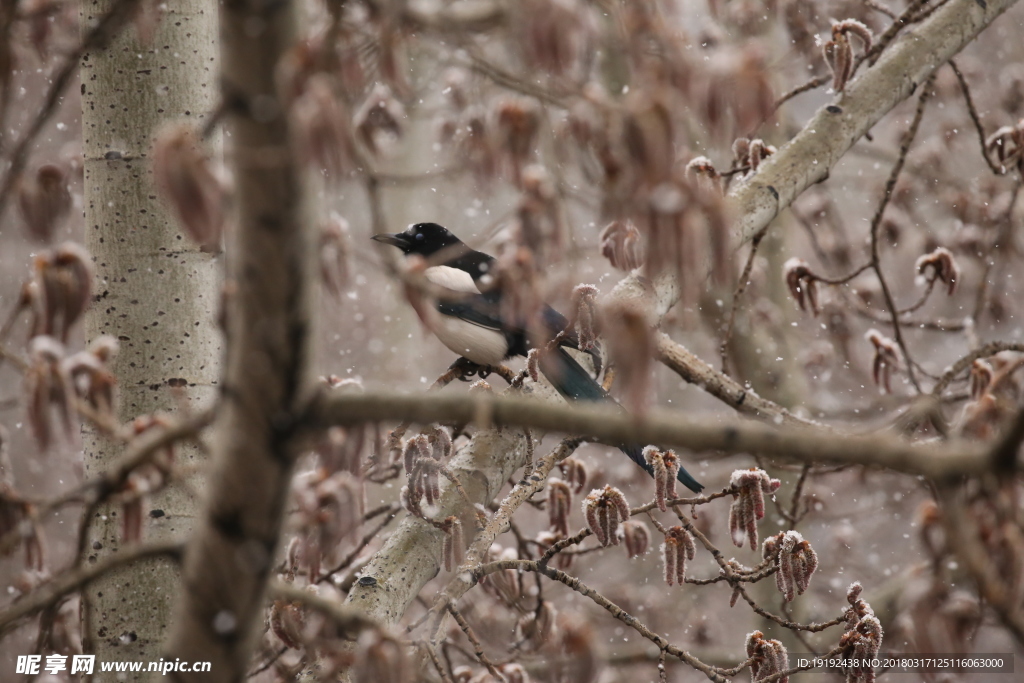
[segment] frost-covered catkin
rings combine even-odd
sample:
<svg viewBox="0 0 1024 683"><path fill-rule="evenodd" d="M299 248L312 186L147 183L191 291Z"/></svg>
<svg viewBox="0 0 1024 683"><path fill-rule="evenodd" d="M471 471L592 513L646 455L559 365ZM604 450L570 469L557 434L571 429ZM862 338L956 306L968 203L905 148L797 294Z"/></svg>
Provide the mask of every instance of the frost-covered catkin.
<svg viewBox="0 0 1024 683"><path fill-rule="evenodd" d="M666 531L665 540L661 547L664 573L664 579L669 586L676 585L681 585L685 583L685 560L692 560L695 556L695 546L692 538L685 528L681 526L673 526Z"/></svg>
<svg viewBox="0 0 1024 683"><path fill-rule="evenodd" d="M766 638L761 631L754 631L747 635L746 646L747 657L753 659L751 666L752 681L756 683L782 672L788 668L788 653L785 647L780 641ZM788 675L775 679L781 683L788 683Z"/></svg>
<svg viewBox="0 0 1024 683"><path fill-rule="evenodd" d="M602 546L616 545L620 542L617 532L620 523L628 519L630 515L630 508L624 496L620 490L607 484L603 489L595 489L583 500L582 507L589 528Z"/></svg>
<svg viewBox="0 0 1024 683"><path fill-rule="evenodd" d="M655 498L659 508L663 512L667 510L667 501L677 498L675 486L680 465L679 459L673 451L661 451L653 446L647 446L643 451L643 456L648 465L652 468L656 487Z"/></svg>
<svg viewBox="0 0 1024 683"><path fill-rule="evenodd" d="M737 470L733 472L730 483L734 490L734 500L730 508L729 521L731 538L737 547L743 547L744 542L749 542L750 549L757 550L758 536L756 522L765 516L764 494L773 495L781 485L781 481L771 478L765 471L755 468L747 470Z"/></svg>
<svg viewBox="0 0 1024 683"><path fill-rule="evenodd" d="M859 582L855 582L848 588L847 599L851 606L846 615L846 631L840 639L839 644L843 649L841 656L845 658L874 659L879 653L884 635L881 624L868 603L860 598L863 588ZM872 667L850 668L847 678L848 683L874 683L876 675Z"/></svg>
<svg viewBox="0 0 1024 683"><path fill-rule="evenodd" d="M763 545L763 558L768 559L774 558L777 567L776 578L777 587L786 602L792 601L797 594L801 594L808 588L811 577L818 566L818 558L810 543L798 532L791 530L766 539Z"/></svg>

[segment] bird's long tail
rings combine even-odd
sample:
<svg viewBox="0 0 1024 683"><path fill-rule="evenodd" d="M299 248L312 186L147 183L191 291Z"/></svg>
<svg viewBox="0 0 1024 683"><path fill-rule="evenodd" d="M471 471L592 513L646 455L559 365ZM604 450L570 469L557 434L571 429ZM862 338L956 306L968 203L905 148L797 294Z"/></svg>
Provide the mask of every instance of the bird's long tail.
<svg viewBox="0 0 1024 683"><path fill-rule="evenodd" d="M609 402L616 403L584 368L563 348L559 347L552 351L541 355L540 369L556 389L567 399L578 401ZM646 471L653 476L653 469L645 461L642 455L643 447L635 444L619 445L620 450ZM692 491L699 493L705 488L691 476L684 468L680 467L677 477L678 481Z"/></svg>

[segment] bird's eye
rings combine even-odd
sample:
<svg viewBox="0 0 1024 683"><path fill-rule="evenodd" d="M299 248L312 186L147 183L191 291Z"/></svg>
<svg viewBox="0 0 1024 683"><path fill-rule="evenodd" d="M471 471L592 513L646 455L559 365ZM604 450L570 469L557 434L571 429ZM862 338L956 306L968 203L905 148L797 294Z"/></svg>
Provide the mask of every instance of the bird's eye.
<svg viewBox="0 0 1024 683"><path fill-rule="evenodd" d="M421 233L417 233L416 235L416 239L418 240L422 240L424 239L424 235Z"/></svg>

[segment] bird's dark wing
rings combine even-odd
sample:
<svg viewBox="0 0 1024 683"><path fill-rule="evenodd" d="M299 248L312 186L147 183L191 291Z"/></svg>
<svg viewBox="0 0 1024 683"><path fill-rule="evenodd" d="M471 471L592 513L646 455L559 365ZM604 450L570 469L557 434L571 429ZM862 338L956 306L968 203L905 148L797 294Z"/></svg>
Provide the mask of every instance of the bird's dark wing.
<svg viewBox="0 0 1024 683"><path fill-rule="evenodd" d="M502 319L500 313L500 306L497 293L489 293L478 295L462 296L455 300L446 301L442 300L437 302L436 309L443 315L459 318L475 325L500 332L504 335L508 349L508 355L525 355L526 351L519 351L525 348L525 333L520 328L506 324Z"/></svg>
<svg viewBox="0 0 1024 683"><path fill-rule="evenodd" d="M503 332L508 343L510 356L520 355L525 356L532 347L529 336L520 321L510 321L501 316L501 291L491 290L479 295L463 296L455 300L437 302L437 310L442 314L456 317L480 326ZM541 311L541 320L548 338L552 338L565 329L569 323L568 319L550 306L545 305ZM600 348L596 345L585 352L592 357L595 369L594 374L600 375L602 364ZM579 349L579 343L575 333L570 329L561 345Z"/></svg>
<svg viewBox="0 0 1024 683"><path fill-rule="evenodd" d="M436 306L437 310L444 315L460 318L479 326L503 332L505 328L497 315L497 310L480 296L471 296L455 301L439 301Z"/></svg>

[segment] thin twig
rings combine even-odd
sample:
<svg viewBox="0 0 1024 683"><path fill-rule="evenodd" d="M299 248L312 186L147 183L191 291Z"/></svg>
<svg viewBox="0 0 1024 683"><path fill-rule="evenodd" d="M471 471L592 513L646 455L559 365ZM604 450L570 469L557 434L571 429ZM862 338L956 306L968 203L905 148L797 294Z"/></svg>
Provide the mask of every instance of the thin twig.
<svg viewBox="0 0 1024 683"><path fill-rule="evenodd" d="M956 377L968 369L975 360L987 358L1003 351L1012 351L1024 353L1024 343L1004 342L995 341L987 344L969 353L957 361L942 375L933 388L931 392L933 396L940 396Z"/></svg>
<svg viewBox="0 0 1024 683"><path fill-rule="evenodd" d="M974 125L979 137L980 147L981 153L986 163L995 175L1000 176L1006 174L1006 169L996 164L991 158L988 152L986 143L987 139L982 122L973 101L968 83L954 60L950 59L948 63L957 78L964 96L969 115Z"/></svg>
<svg viewBox="0 0 1024 683"><path fill-rule="evenodd" d="M879 229L884 212L892 196L897 180L905 162L908 151L921 123L923 116L925 105L932 94L933 74L924 83L922 92L919 98L914 118L902 141L899 156L886 183L884 192L871 223L871 259L872 267L876 274L891 317L894 335L906 362L908 377L919 394L922 390L913 370L914 365L902 333L899 318L899 310L895 304L890 288L881 268Z"/></svg>
<svg viewBox="0 0 1024 683"><path fill-rule="evenodd" d="M714 683L729 683L722 670L701 661L681 648L675 646L603 595L586 585L579 579L537 561L525 560L504 560L485 564L473 572L474 582L478 582L483 577L494 572L509 569L524 571L538 572L551 579L562 583L590 600L607 611L614 617L636 631L640 635L653 643L660 649L703 673Z"/></svg>
<svg viewBox="0 0 1024 683"><path fill-rule="evenodd" d="M732 299L727 323L719 349L722 373L726 375L730 374L728 370L728 348L734 328L735 320L740 301L749 283L751 271L761 242L768 230L764 229L752 239L750 252L734 292Z"/></svg>
<svg viewBox="0 0 1024 683"><path fill-rule="evenodd" d="M493 662L484 653L482 644L476 636L466 620L459 610L458 611L450 601L446 606L447 610L452 616L469 641L473 648L476 659L487 668L491 675L503 683L506 683L506 678L497 668Z"/></svg>

